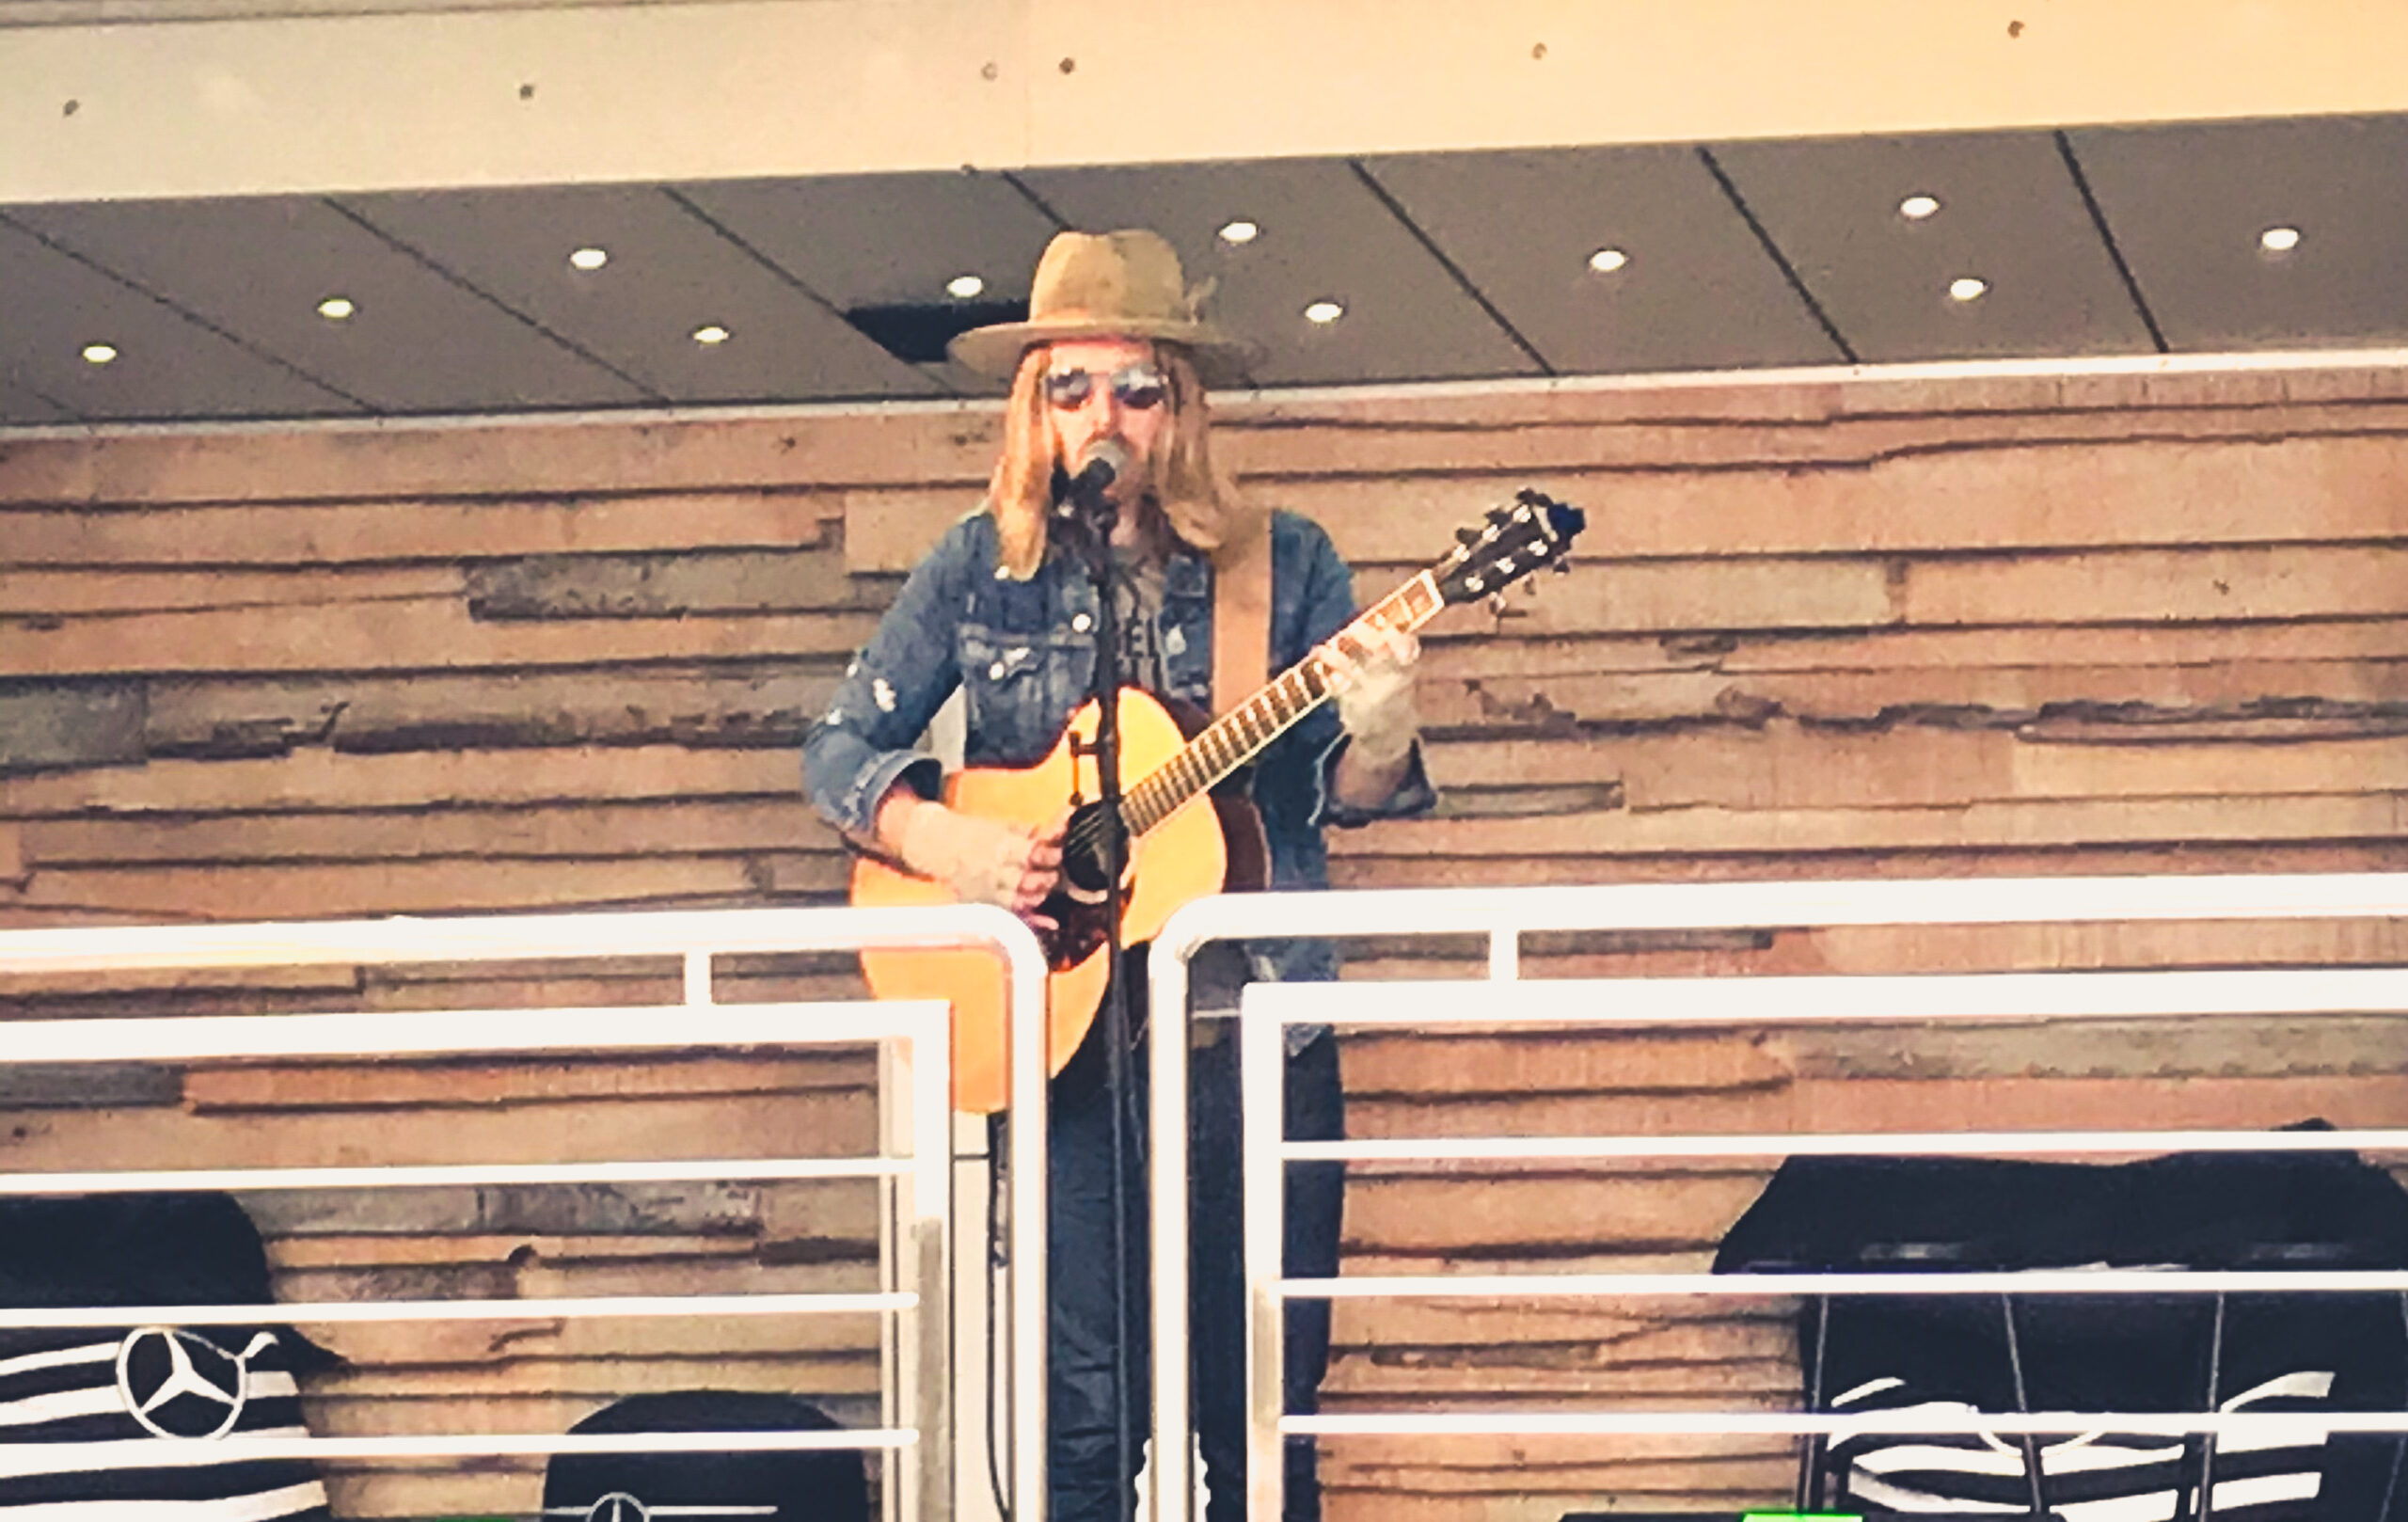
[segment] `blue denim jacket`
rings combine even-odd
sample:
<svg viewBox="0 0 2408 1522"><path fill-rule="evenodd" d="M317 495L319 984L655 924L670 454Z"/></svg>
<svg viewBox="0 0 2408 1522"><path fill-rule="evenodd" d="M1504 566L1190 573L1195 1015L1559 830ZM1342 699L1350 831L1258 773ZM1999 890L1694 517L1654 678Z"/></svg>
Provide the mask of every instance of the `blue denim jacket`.
<svg viewBox="0 0 2408 1522"><path fill-rule="evenodd" d="M1095 592L1080 563L1054 548L1027 581L1012 579L997 563L998 535L991 516L982 510L958 522L914 570L802 745L805 785L812 804L843 832L868 840L877 805L898 780L934 799L942 775L935 757L912 748L956 686L967 686L967 766L1026 767L1048 753L1088 694L1094 668ZM1424 811L1435 801L1417 746L1402 784L1374 810L1350 809L1334 800L1328 776L1347 740L1333 709L1325 704L1265 749L1254 767L1253 799L1263 820L1274 888L1321 888L1328 883L1323 824L1349 826ZM1323 530L1307 518L1283 512L1274 514L1270 677L1298 661L1354 617L1352 574ZM1167 559L1158 634L1173 696L1209 709L1212 669L1212 572L1208 559L1181 547ZM1336 955L1325 942L1262 942L1249 945L1256 975L1291 980L1335 977Z"/></svg>

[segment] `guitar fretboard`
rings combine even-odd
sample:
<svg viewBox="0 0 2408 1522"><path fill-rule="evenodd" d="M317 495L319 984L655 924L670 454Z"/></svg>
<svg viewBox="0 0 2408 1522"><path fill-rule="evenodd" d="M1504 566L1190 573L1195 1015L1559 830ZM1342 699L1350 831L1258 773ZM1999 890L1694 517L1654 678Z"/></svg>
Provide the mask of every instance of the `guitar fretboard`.
<svg viewBox="0 0 2408 1522"><path fill-rule="evenodd" d="M1181 751L1127 791L1121 813L1132 835L1143 835L1188 802L1242 767L1330 696L1328 665L1316 654L1307 657L1209 726ZM1411 632L1424 624L1445 605L1432 574L1424 571L1356 618L1338 638L1369 633L1374 626Z"/></svg>

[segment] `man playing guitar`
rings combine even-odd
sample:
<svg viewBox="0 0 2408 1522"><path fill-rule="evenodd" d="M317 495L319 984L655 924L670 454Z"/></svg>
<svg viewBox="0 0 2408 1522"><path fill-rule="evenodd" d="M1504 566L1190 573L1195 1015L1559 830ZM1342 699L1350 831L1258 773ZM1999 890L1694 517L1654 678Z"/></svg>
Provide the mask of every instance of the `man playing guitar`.
<svg viewBox="0 0 2408 1522"><path fill-rule="evenodd" d="M1329 698L1255 755L1249 785L1273 888L1326 887L1324 828L1426 810L1434 801L1420 758L1410 674L1418 650L1410 633L1372 626L1332 642L1355 616L1351 573L1322 529L1301 515L1256 508L1212 463L1204 382L1239 376L1247 348L1201 319L1169 245L1149 231L1057 236L1035 274L1029 320L962 334L954 357L1011 382L1001 452L983 508L958 523L916 567L803 745L812 803L860 847L964 898L1006 906L1046 931L1065 857L1064 815L1034 827L946 806L936 759L915 748L934 713L957 688L966 689L968 766L1025 768L1053 751L1091 688L1099 609L1086 569L1062 547L1054 510L1070 478L1100 457L1108 461L1124 682L1208 709L1215 686L1215 612L1235 626L1215 588L1250 556L1268 556L1267 630L1254 629L1245 689L1316 657ZM1116 1202L1111 1095L1096 1033L1062 1065L1051 1093L1051 1508L1057 1522L1095 1522L1122 1515L1146 1427L1143 1158L1125 1158ZM1195 1395L1212 1522L1244 1515L1243 1371L1236 1048L1213 1021L1194 1037L1191 1154L1196 1260L1194 1264ZM1335 1275L1342 1178L1337 1165L1290 1168L1287 1273ZM1341 1132L1337 1042L1323 1030L1291 1031L1287 1134L1300 1139L1334 1139ZM1330 1340L1326 1301L1288 1307L1288 1410L1311 1412ZM1336 949L1319 942L1252 942L1245 952L1254 977L1334 978ZM1319 1517L1311 1447L1293 1442L1287 1456L1287 1517ZM1127 1224L1126 1295L1116 1294L1111 1243L1117 1208ZM1126 1136L1143 1138L1141 1094L1121 1094ZM1149 1038L1190 1038L1182 1012L1166 1011ZM1131 959L1130 993L1143 999L1142 959ZM1125 1356L1133 1389L1117 1388L1115 1363Z"/></svg>

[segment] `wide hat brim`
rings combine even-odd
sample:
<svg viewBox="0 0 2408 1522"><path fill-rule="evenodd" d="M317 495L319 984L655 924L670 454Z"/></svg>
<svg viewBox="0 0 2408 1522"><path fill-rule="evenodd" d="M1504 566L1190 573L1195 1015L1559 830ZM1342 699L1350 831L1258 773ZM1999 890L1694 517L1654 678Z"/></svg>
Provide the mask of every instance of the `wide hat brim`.
<svg viewBox="0 0 2408 1522"><path fill-rule="evenodd" d="M1004 379L1014 375L1028 347L1085 339L1123 338L1178 344L1190 353L1206 386L1220 387L1242 382L1262 355L1259 347L1204 322L1122 317L1057 317L990 325L966 331L952 340L947 349L953 359L984 375Z"/></svg>
<svg viewBox="0 0 2408 1522"><path fill-rule="evenodd" d="M1101 233L1069 230L1054 236L1040 258L1032 280L1027 319L972 329L956 337L948 347L953 357L970 369L999 379L1013 375L1029 347L1076 340L1119 338L1177 344L1190 353L1207 385L1221 385L1242 377L1259 355L1255 347L1221 330L1203 316L1199 308L1212 282L1188 287L1174 246L1150 230L1132 229Z"/></svg>

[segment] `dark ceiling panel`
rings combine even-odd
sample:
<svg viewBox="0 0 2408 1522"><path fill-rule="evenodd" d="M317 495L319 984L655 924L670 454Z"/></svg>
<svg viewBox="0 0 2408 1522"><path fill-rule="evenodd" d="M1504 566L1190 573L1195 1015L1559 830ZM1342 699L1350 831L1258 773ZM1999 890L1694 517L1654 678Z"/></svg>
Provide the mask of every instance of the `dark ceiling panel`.
<svg viewBox="0 0 2408 1522"><path fill-rule="evenodd" d="M87 419L114 420L315 416L357 411L354 404L38 240L17 227L0 224L0 290L8 295L5 326L0 326L0 377L45 396ZM114 362L95 366L81 357L87 344L107 343L119 352Z"/></svg>
<svg viewBox="0 0 2408 1522"><path fill-rule="evenodd" d="M1612 373L1831 363L1844 357L1691 149L1681 146L1429 154L1372 159L1366 166L1418 226L1555 370L1564 373ZM1592 256L1611 248L1628 262L1609 272L1591 268Z"/></svg>
<svg viewBox="0 0 2408 1522"><path fill-rule="evenodd" d="M2408 118L2326 119L2079 132L2069 135L2109 225L2170 345L2186 351L2408 341ZM2288 254L2271 254L2260 246L2261 233L2277 226L2298 230L2301 242Z"/></svg>
<svg viewBox="0 0 2408 1522"><path fill-rule="evenodd" d="M16 425L41 425L74 421L71 415L32 392L0 379L0 424Z"/></svg>
<svg viewBox="0 0 2408 1522"><path fill-rule="evenodd" d="M324 201L307 198L43 205L8 214L67 247L380 411L455 412L631 404L647 400L643 391L388 243ZM340 323L319 315L319 303L331 295L353 301L356 312Z"/></svg>
<svg viewBox="0 0 2408 1522"><path fill-rule="evenodd" d="M435 192L345 198L344 204L362 219L666 398L680 404L933 394L936 385L869 341L821 302L722 237L661 190L642 185ZM591 272L572 267L569 255L587 246L603 251L608 262ZM718 345L697 343L692 334L713 325L732 335Z"/></svg>
<svg viewBox="0 0 2408 1522"><path fill-rule="evenodd" d="M1541 369L1343 160L1288 161L1100 167L1030 172L1023 180L1069 224L1090 230L1149 226L1178 247L1191 281L1216 280L1208 313L1266 351L1253 377L1264 385L1402 381L1533 374ZM1219 239L1217 230L1238 218L1256 224L1260 235L1235 246ZM1302 315L1308 305L1324 300L1339 303L1346 313L1336 322L1318 325Z"/></svg>
<svg viewBox="0 0 2408 1522"><path fill-rule="evenodd" d="M960 275L977 275L987 286L983 299L1026 300L1033 265L1057 226L1000 175L964 172L826 177L807 180L722 182L676 187L696 208L839 308L947 301L946 282Z"/></svg>
<svg viewBox="0 0 2408 1522"><path fill-rule="evenodd" d="M972 308L1026 303L1034 265L1058 226L1002 175L968 172L842 176L799 180L722 182L676 187L695 209L841 309L880 309L937 327L940 336L973 325L981 316ZM948 362L931 361L926 371L955 389L990 392L996 386ZM948 293L948 283L964 275L977 277L983 289L967 299Z"/></svg>
<svg viewBox="0 0 2408 1522"><path fill-rule="evenodd" d="M2154 345L2050 133L2021 133L1745 143L1712 151L1745 201L1857 356L1869 363L1974 357L2151 353ZM1939 212L1919 221L1901 214L1900 202L1916 194L1937 198ZM1950 282L1968 276L1986 281L1987 293L1968 303L1950 299Z"/></svg>

